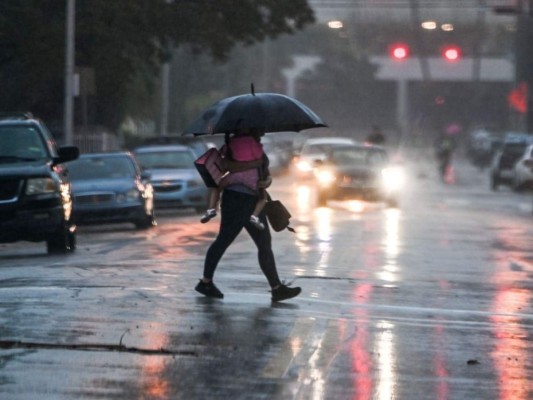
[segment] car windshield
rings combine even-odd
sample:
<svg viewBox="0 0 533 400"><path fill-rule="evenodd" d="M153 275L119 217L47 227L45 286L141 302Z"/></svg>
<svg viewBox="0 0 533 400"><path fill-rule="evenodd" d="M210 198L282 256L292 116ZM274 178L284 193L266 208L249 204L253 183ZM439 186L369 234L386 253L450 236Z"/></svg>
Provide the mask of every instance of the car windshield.
<svg viewBox="0 0 533 400"><path fill-rule="evenodd" d="M0 126L0 163L6 163L24 161L33 161L45 158L46 154L45 146L38 131L33 126Z"/></svg>
<svg viewBox="0 0 533 400"><path fill-rule="evenodd" d="M191 169L194 165L194 159L191 153L186 150L178 150L170 151L167 150L163 151L154 151L137 153L136 155L143 169Z"/></svg>
<svg viewBox="0 0 533 400"><path fill-rule="evenodd" d="M502 158L506 160L516 160L521 157L524 153L527 146L526 144L518 143L507 143L509 144L505 144L505 148L503 154L502 153Z"/></svg>
<svg viewBox="0 0 533 400"><path fill-rule="evenodd" d="M129 158L125 157L89 157L76 160L69 163L69 176L73 181L80 180L84 180L124 178L134 177L136 172L133 164Z"/></svg>
<svg viewBox="0 0 533 400"><path fill-rule="evenodd" d="M330 143L323 143L319 144L311 144L303 147L301 154L307 156L307 155L311 155L324 154L331 150L331 149L339 147L346 146L346 144Z"/></svg>
<svg viewBox="0 0 533 400"><path fill-rule="evenodd" d="M359 166L380 166L387 162L387 157L384 152L371 149L361 148L353 149L355 148L336 148L331 151L329 160L333 165L344 166L342 165Z"/></svg>

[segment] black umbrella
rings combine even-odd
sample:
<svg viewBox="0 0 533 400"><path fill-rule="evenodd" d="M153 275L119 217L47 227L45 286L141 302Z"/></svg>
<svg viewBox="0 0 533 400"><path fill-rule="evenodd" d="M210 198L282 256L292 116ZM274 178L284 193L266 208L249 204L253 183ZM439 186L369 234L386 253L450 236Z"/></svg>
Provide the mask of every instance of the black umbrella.
<svg viewBox="0 0 533 400"><path fill-rule="evenodd" d="M200 116L185 129L184 134L200 134L231 133L238 129L258 129L266 132L299 131L312 128L328 126L314 112L305 105L297 100L285 95L274 93L254 93L252 85L252 93L230 97L221 100L204 110Z"/></svg>

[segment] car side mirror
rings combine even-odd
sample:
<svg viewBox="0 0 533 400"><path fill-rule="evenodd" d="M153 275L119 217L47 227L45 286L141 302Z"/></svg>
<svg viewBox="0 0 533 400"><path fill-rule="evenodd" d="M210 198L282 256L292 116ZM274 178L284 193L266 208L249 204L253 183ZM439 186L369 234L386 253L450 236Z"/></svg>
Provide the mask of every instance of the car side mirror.
<svg viewBox="0 0 533 400"><path fill-rule="evenodd" d="M74 160L78 158L79 156L79 148L75 146L63 146L59 148L59 156L58 163L62 163Z"/></svg>
<svg viewBox="0 0 533 400"><path fill-rule="evenodd" d="M151 176L152 175L148 172L144 171L142 171L140 176L141 178L141 180L146 181L150 180Z"/></svg>

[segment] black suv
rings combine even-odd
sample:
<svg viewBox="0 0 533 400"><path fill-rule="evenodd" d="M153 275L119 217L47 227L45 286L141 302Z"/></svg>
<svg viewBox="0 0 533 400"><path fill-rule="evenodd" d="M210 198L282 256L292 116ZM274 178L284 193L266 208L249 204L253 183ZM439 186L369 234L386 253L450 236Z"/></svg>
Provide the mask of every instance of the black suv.
<svg viewBox="0 0 533 400"><path fill-rule="evenodd" d="M78 148L72 146L58 147L44 123L28 114L0 115L0 243L9 243L22 240L35 242L46 241L48 253L66 253L74 250L76 245L76 228L71 219L72 204L70 184L66 177L66 170L62 163L76 159L79 154Z"/></svg>

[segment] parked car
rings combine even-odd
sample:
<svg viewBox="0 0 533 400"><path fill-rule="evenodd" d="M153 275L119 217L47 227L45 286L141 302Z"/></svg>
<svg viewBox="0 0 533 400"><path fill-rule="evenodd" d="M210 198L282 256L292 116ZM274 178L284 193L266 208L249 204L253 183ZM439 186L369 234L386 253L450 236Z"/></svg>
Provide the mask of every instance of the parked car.
<svg viewBox="0 0 533 400"><path fill-rule="evenodd" d="M402 168L391 163L387 152L383 147L375 145L360 144L358 145L347 145L334 147L329 150L325 158L315 162L314 174L317 184L317 201L319 206L327 205L328 200L337 200L356 199L374 202L384 202L391 207L397 207L399 203L399 198L404 180L404 173Z"/></svg>
<svg viewBox="0 0 533 400"><path fill-rule="evenodd" d="M118 223L131 222L139 229L146 229L156 225L154 209L153 189L148 180L148 175L141 173L141 170L132 154L128 152L111 152L107 153L97 153L83 154L76 160L69 163L69 174L72 184L72 189L74 204L73 213L75 222L79 225L106 223Z"/></svg>
<svg viewBox="0 0 533 400"><path fill-rule="evenodd" d="M522 155L519 159L515 164L514 168L513 183L513 189L518 190L516 191L528 188L529 189L533 189L533 144L530 144L525 150Z"/></svg>
<svg viewBox="0 0 533 400"><path fill-rule="evenodd" d="M48 253L64 253L74 251L76 244L76 227L72 218L72 210L71 187L64 163L78 157L78 148L71 146L58 147L51 134L43 122L28 114L0 116L0 243L7 243L19 241L46 242Z"/></svg>
<svg viewBox="0 0 533 400"><path fill-rule="evenodd" d="M503 185L512 186L514 177L514 168L516 163L524 153L528 145L532 143L533 138L527 134L511 133L506 135L504 142L501 148L494 157L491 164L491 169L490 182L492 190L498 190L499 186Z"/></svg>
<svg viewBox="0 0 533 400"><path fill-rule="evenodd" d="M333 148L355 145L356 141L350 138L342 137L321 137L319 138L310 138L305 141L298 155L295 160L295 167L296 173L299 178L312 178L316 162L325 159L329 151Z"/></svg>
<svg viewBox="0 0 533 400"><path fill-rule="evenodd" d="M194 208L199 212L204 212L208 204L208 190L194 164L194 160L198 157L190 147L181 145L163 145L161 146L145 146L135 149L134 153L143 170L150 174L150 180L155 192L154 197L156 207L189 208Z"/></svg>

